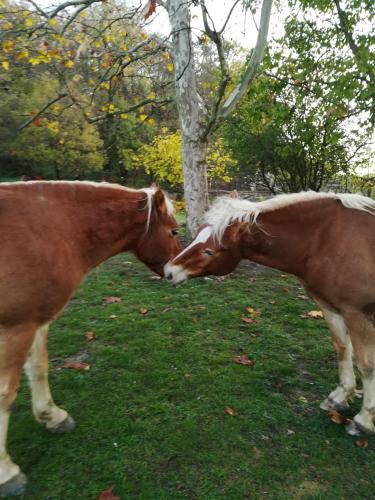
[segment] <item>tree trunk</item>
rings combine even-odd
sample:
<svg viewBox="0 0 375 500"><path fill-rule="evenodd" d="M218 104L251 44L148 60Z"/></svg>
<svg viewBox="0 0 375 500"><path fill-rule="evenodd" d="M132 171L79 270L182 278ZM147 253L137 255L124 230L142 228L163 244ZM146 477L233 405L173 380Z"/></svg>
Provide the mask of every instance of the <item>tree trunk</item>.
<svg viewBox="0 0 375 500"><path fill-rule="evenodd" d="M172 52L174 65L175 83L175 94L181 129L182 145L182 161L184 177L184 188L187 216L187 229L193 235L201 223L202 215L208 207L208 200L207 177L205 160L206 148L206 142L201 140L202 129L199 114L199 100L195 75L193 47L191 38L190 23L190 11L188 2L179 0L168 0L168 14L173 34L172 45Z"/></svg>

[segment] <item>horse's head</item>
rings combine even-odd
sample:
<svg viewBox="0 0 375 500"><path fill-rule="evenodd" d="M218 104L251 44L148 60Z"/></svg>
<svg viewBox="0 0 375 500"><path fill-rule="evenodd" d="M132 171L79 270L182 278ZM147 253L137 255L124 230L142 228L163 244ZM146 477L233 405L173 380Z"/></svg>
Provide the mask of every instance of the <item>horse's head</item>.
<svg viewBox="0 0 375 500"><path fill-rule="evenodd" d="M227 227L222 236L215 235L212 226L208 225L204 225L199 228L197 235L190 245L177 255L174 259L167 263L164 269L164 274L166 278L174 284L181 283L187 279L200 276L213 275L219 276L228 274L234 270L242 258L240 248L241 237L245 225L241 222L235 222Z"/></svg>
<svg viewBox="0 0 375 500"><path fill-rule="evenodd" d="M163 269L166 262L173 258L180 252L182 248L178 238L178 225L173 215L173 207L171 202L160 189L154 187L144 191L147 197L145 206L143 197L143 203L142 210L143 214L147 213L146 229L139 240L135 253L142 262L159 275L163 277Z"/></svg>

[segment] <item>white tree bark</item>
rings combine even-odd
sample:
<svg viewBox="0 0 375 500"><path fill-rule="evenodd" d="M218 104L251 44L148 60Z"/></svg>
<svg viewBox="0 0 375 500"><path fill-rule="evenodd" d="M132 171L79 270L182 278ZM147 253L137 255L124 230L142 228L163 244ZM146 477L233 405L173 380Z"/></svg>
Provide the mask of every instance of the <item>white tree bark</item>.
<svg viewBox="0 0 375 500"><path fill-rule="evenodd" d="M266 45L272 4L273 0L263 0L261 12L260 25L256 45L240 78L231 94L225 99L225 92L230 81L223 46L222 33L229 19L232 9L221 31L217 31L208 25L208 15L204 0L200 0L206 34L216 44L222 75L221 82L210 113L203 119L199 111L199 98L194 67L194 56L190 26L190 0L157 0L162 5L167 9L173 36L172 41L172 52L174 65L175 85L175 97L180 121L182 142L182 161L184 177L184 190L187 213L187 227L189 232L194 234L201 223L203 215L208 206L208 193L205 157L207 141L210 135L233 110L251 83L260 64Z"/></svg>
<svg viewBox="0 0 375 500"><path fill-rule="evenodd" d="M180 121L182 144L182 161L184 177L184 191L187 215L187 229L193 235L201 223L203 213L208 207L208 197L207 178L205 161L206 145L205 141L201 139L202 133L202 127L199 110L199 99L195 74L193 48L190 27L190 13L189 2L185 0L169 0L167 6L168 13L173 35L172 42L172 53L174 65L175 83L175 97Z"/></svg>

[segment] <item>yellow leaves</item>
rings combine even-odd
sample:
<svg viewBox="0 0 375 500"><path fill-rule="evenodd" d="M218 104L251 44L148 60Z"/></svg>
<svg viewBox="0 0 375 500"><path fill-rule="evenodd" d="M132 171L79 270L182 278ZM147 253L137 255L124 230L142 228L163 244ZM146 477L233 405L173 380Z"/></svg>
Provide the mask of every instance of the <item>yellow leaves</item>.
<svg viewBox="0 0 375 500"><path fill-rule="evenodd" d="M28 62L32 65L34 66L37 65L41 64L43 61L38 57L32 57L30 58L29 58Z"/></svg>
<svg viewBox="0 0 375 500"><path fill-rule="evenodd" d="M32 18L28 17L29 18L26 18L25 22L25 26L28 27L30 27L34 25L34 20Z"/></svg>
<svg viewBox="0 0 375 500"><path fill-rule="evenodd" d="M138 118L142 121L145 121L147 119L147 115L145 114L140 114Z"/></svg>
<svg viewBox="0 0 375 500"><path fill-rule="evenodd" d="M108 105L108 111L109 113L113 113L116 109L114 105L112 103Z"/></svg>
<svg viewBox="0 0 375 500"><path fill-rule="evenodd" d="M51 111L56 114L60 112L62 108L60 104L55 104L51 106Z"/></svg>
<svg viewBox="0 0 375 500"><path fill-rule="evenodd" d="M156 124L154 123L156 123L154 118L149 118L147 122L148 124L152 126Z"/></svg>
<svg viewBox="0 0 375 500"><path fill-rule="evenodd" d="M112 35L105 34L103 37L103 41L106 43L108 43L112 41L113 41L113 39Z"/></svg>
<svg viewBox="0 0 375 500"><path fill-rule="evenodd" d="M100 48L101 47L101 43L97 40L94 42L94 46L97 48Z"/></svg>
<svg viewBox="0 0 375 500"><path fill-rule="evenodd" d="M4 42L2 46L3 46L3 50L8 53L12 52L14 50L15 46L16 45L14 41L8 40Z"/></svg>
<svg viewBox="0 0 375 500"><path fill-rule="evenodd" d="M59 143L60 145L64 145L65 143L65 138L62 137L59 141Z"/></svg>
<svg viewBox="0 0 375 500"><path fill-rule="evenodd" d="M57 24L57 20L53 18L54 19L50 19L48 23L49 23L50 26L56 26Z"/></svg>
<svg viewBox="0 0 375 500"><path fill-rule="evenodd" d="M67 69L72 69L70 68L74 67L74 61L70 60L67 60L63 62L64 67L69 68Z"/></svg>
<svg viewBox="0 0 375 500"><path fill-rule="evenodd" d="M13 28L13 24L11 22L7 21L6 22L2 24L2 29L7 30L9 30Z"/></svg>
<svg viewBox="0 0 375 500"><path fill-rule="evenodd" d="M168 63L166 66L166 67L169 72L173 72L174 68L174 67L173 63Z"/></svg>
<svg viewBox="0 0 375 500"><path fill-rule="evenodd" d="M121 119L128 119L128 114L125 113L121 113L120 116Z"/></svg>
<svg viewBox="0 0 375 500"><path fill-rule="evenodd" d="M148 34L144 32L142 32L141 35L142 40L146 41L148 38Z"/></svg>
<svg viewBox="0 0 375 500"><path fill-rule="evenodd" d="M1 65L5 70L9 70L9 62L7 61L3 61L1 64Z"/></svg>
<svg viewBox="0 0 375 500"><path fill-rule="evenodd" d="M29 55L29 51L26 49L25 49L21 51L16 53L16 60L22 60L28 57Z"/></svg>
<svg viewBox="0 0 375 500"><path fill-rule="evenodd" d="M168 52L163 52L162 55L163 59L168 60L170 59L170 56Z"/></svg>
<svg viewBox="0 0 375 500"><path fill-rule="evenodd" d="M55 122L48 122L46 126L54 136L55 135L59 132L59 125L57 121L53 121Z"/></svg>
<svg viewBox="0 0 375 500"><path fill-rule="evenodd" d="M120 36L124 37L128 34L127 33L126 31L120 31Z"/></svg>
<svg viewBox="0 0 375 500"><path fill-rule="evenodd" d="M110 88L110 83L108 82L101 82L98 87L100 89L109 90Z"/></svg>
<svg viewBox="0 0 375 500"><path fill-rule="evenodd" d="M77 74L71 79L76 83L77 83L81 81L82 77L82 75L78 74Z"/></svg>

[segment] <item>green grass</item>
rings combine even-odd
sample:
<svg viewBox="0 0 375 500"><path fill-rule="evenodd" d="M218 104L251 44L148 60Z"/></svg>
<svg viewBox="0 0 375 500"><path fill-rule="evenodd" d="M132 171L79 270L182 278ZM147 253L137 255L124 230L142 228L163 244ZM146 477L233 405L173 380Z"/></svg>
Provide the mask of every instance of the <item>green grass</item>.
<svg viewBox="0 0 375 500"><path fill-rule="evenodd" d="M302 291L295 279L273 271L254 272L247 266L240 267L234 277L221 282L214 280L194 280L176 289L163 281L151 280L151 273L127 254L112 259L93 272L80 287L67 309L50 330L50 381L55 400L73 415L78 425L73 433L60 436L51 435L31 418L29 389L24 379L11 419L9 449L12 456L30 478L25 499L95 500L101 491L113 485L115 494L123 500L133 498L145 500L210 499L353 499L374 498L375 445L371 439L367 449L357 448L342 426L334 424L319 408L319 403L337 383L336 362L326 326L321 320L301 319L300 315L316 307L313 303L297 298ZM86 351L91 371L59 369L66 357ZM256 324L247 325L240 319L248 306L262 310ZM232 363L231 356L245 353L256 361L253 369ZM103 297L112 295L123 297L121 304L103 305ZM86 330L95 331L96 339L88 344L83 336ZM233 418L224 412L229 405L239 414ZM360 402L355 401L349 415L358 410ZM139 308L148 308L147 314L141 316Z"/></svg>

